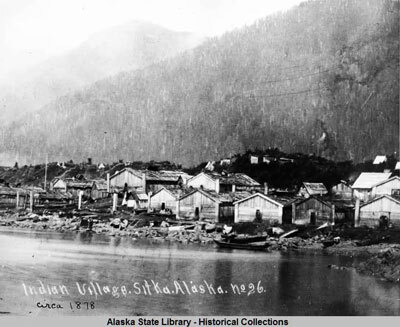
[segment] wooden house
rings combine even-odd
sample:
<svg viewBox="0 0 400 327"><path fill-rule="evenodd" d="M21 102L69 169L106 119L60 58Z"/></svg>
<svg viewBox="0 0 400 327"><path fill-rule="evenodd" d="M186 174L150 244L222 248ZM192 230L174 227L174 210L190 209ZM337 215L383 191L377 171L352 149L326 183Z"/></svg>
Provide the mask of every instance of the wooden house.
<svg viewBox="0 0 400 327"><path fill-rule="evenodd" d="M135 170L129 167L126 167L120 171L118 171L110 177L110 183L112 190L120 190L126 188L130 190L140 190L145 193L152 192L154 193L164 187L172 188L175 187L177 188L183 186L185 182L190 176L180 171L171 171L163 170L159 171L143 170Z"/></svg>
<svg viewBox="0 0 400 327"><path fill-rule="evenodd" d="M392 173L389 173L363 172L365 173L361 173L352 186L353 198L366 202L372 198L372 188L376 185L389 179Z"/></svg>
<svg viewBox="0 0 400 327"><path fill-rule="evenodd" d="M153 194L151 195L150 200L149 207L154 209L158 211L168 209L172 212L176 214L177 208L178 200L181 194L181 190L175 189L167 189L163 187L159 190Z"/></svg>
<svg viewBox="0 0 400 327"><path fill-rule="evenodd" d="M54 190L45 192L35 194L35 205L39 204L40 205L60 205L71 204L74 202L73 199L74 198L73 194L63 191Z"/></svg>
<svg viewBox="0 0 400 327"><path fill-rule="evenodd" d="M73 197L78 197L80 192L82 191L84 196L88 198L91 197L92 190L93 186L93 181L88 181L84 179L83 175L79 175L78 178L65 178L57 177L52 180L50 184L50 190L60 192L67 192L71 193Z"/></svg>
<svg viewBox="0 0 400 327"><path fill-rule="evenodd" d="M283 219L284 209L286 202L276 197L271 196L260 193L254 193L247 197L240 200L234 202L235 211L234 214L234 223L243 222L254 221L258 215L263 220L272 223L282 224Z"/></svg>
<svg viewBox="0 0 400 327"><path fill-rule="evenodd" d="M323 183L317 183L303 182L303 183L299 191L299 196L305 197L316 196L320 196L324 195L328 193L328 191Z"/></svg>
<svg viewBox="0 0 400 327"><path fill-rule="evenodd" d="M209 173L202 172L197 175L189 179L187 183L187 187L197 188L201 188L207 190L215 191L217 193L225 193L239 191L248 191L262 188L261 185L256 181L247 175L245 174L239 173L224 175L209 172Z"/></svg>
<svg viewBox="0 0 400 327"><path fill-rule="evenodd" d="M352 189L350 185L345 181L341 180L338 184L334 185L331 189L331 194L335 197L345 199L351 199L352 197Z"/></svg>
<svg viewBox="0 0 400 327"><path fill-rule="evenodd" d="M107 198L109 195L109 191L107 185L107 181L105 180L94 180L92 186L91 197L96 200L97 199Z"/></svg>
<svg viewBox="0 0 400 327"><path fill-rule="evenodd" d="M123 207L125 204L128 208L139 209L147 209L149 204L149 196L141 191L132 191L123 194L123 198L122 203Z"/></svg>
<svg viewBox="0 0 400 327"><path fill-rule="evenodd" d="M125 167L120 171L116 171L110 178L110 186L111 190L121 190L126 187L131 190L140 188L145 189L145 173L139 170L135 170L129 167Z"/></svg>
<svg viewBox="0 0 400 327"><path fill-rule="evenodd" d="M313 196L296 201L292 203L292 219L291 223L298 225L321 225L327 222L334 223L335 221L335 206L331 203L314 196Z"/></svg>
<svg viewBox="0 0 400 327"><path fill-rule="evenodd" d="M355 217L356 220L355 225L360 226L364 225L372 227L379 226L380 218L383 216L389 218L389 222L395 226L400 227L400 200L387 195L383 195L373 199L359 207L359 213L356 212Z"/></svg>
<svg viewBox="0 0 400 327"><path fill-rule="evenodd" d="M219 179L220 175L202 172L194 176L187 181L187 187L191 187L197 189L210 190L219 193L220 183Z"/></svg>
<svg viewBox="0 0 400 327"><path fill-rule="evenodd" d="M93 182L91 181L81 180L77 180L71 179L73 180L68 180L66 181L67 185L67 192L71 193L74 197L78 197L80 192L82 192L84 197L89 198L91 197L91 194L93 186Z"/></svg>
<svg viewBox="0 0 400 327"><path fill-rule="evenodd" d="M148 208L149 200L149 198L147 194L142 192L137 192L139 193L135 193L136 195L137 200L138 208L145 209L143 208Z"/></svg>
<svg viewBox="0 0 400 327"><path fill-rule="evenodd" d="M18 188L8 187L0 187L0 208L16 208L18 202L18 208L24 208L29 200L29 192L23 189Z"/></svg>
<svg viewBox="0 0 400 327"><path fill-rule="evenodd" d="M227 194L219 194L213 191L201 189L194 189L194 190L183 196L178 200L177 209L176 208L177 219L203 220L213 222L222 222L233 218L233 202L231 197Z"/></svg>
<svg viewBox="0 0 400 327"><path fill-rule="evenodd" d="M185 182L188 178L188 175L183 172L170 170L150 171L149 170L145 172L146 178L146 192L152 192L154 193L163 188L179 188L184 186Z"/></svg>
<svg viewBox="0 0 400 327"><path fill-rule="evenodd" d="M251 155L250 158L250 163L253 164L257 164L259 163L259 159L258 156Z"/></svg>
<svg viewBox="0 0 400 327"><path fill-rule="evenodd" d="M67 183L65 179L59 177L55 177L50 183L50 190L61 191L67 191Z"/></svg>

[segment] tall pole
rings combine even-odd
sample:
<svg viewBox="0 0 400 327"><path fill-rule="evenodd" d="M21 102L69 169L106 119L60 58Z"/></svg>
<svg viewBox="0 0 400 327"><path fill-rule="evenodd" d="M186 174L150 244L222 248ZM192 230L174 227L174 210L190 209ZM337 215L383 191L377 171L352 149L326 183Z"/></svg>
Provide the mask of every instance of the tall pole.
<svg viewBox="0 0 400 327"><path fill-rule="evenodd" d="M46 154L45 170L45 175L44 186L44 190L47 191L47 172L48 158L48 154Z"/></svg>

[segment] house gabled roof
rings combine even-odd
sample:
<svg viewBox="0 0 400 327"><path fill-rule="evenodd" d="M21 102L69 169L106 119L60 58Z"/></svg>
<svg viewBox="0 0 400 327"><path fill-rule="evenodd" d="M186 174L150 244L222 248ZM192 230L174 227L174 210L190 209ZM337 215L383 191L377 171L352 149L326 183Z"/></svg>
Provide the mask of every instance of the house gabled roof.
<svg viewBox="0 0 400 327"><path fill-rule="evenodd" d="M179 171L164 170L158 171L152 171L148 170L144 173L146 173L146 181L150 181L157 182L157 181L162 182L168 182L177 183L182 177L186 173Z"/></svg>
<svg viewBox="0 0 400 327"><path fill-rule="evenodd" d="M277 199L275 199L262 193L258 193L258 192L240 200L236 201L233 203L234 205L246 201L250 199L258 196L266 200L267 201L271 202L279 206L283 207L285 205L282 203Z"/></svg>
<svg viewBox="0 0 400 327"><path fill-rule="evenodd" d="M201 172L200 173L188 179L187 182L188 183L192 180L196 178L201 175L203 175L210 180L214 182L215 181L219 178L219 175L209 173Z"/></svg>
<svg viewBox="0 0 400 327"><path fill-rule="evenodd" d="M106 190L108 189L107 185L107 181L105 180L94 180L93 182L93 186L97 186L95 187L99 190Z"/></svg>
<svg viewBox="0 0 400 327"><path fill-rule="evenodd" d="M320 202L321 203L330 207L332 204L327 201L320 198L316 196L309 196L311 197L298 199L297 200L293 202L296 206L312 199L313 199Z"/></svg>
<svg viewBox="0 0 400 327"><path fill-rule="evenodd" d="M328 193L328 191L323 183L317 183L303 182L303 185L304 187L310 195L324 194Z"/></svg>
<svg viewBox="0 0 400 327"><path fill-rule="evenodd" d="M394 180L399 180L400 182L400 177L398 176L394 176L390 178L379 182L376 184L372 186L375 187L385 184Z"/></svg>
<svg viewBox="0 0 400 327"><path fill-rule="evenodd" d="M222 176L220 179L220 183L223 184L233 185L242 186L257 187L262 185L247 175L243 173L235 173L224 177L226 176Z"/></svg>
<svg viewBox="0 0 400 327"><path fill-rule="evenodd" d="M226 202L233 202L233 201L229 194L223 193L215 193L217 192L201 189L194 189L194 190L182 196L179 200L181 200L185 198L190 196L195 193L198 192L202 193L202 194L210 199L215 202L221 203Z"/></svg>
<svg viewBox="0 0 400 327"><path fill-rule="evenodd" d="M390 178L391 174L392 173L381 173L369 172L365 172L360 174L360 175L357 179L352 186L353 189L370 189L375 185Z"/></svg>
<svg viewBox="0 0 400 327"><path fill-rule="evenodd" d="M148 197L146 193L136 193L137 198L142 201L147 201L148 199Z"/></svg>
<svg viewBox="0 0 400 327"><path fill-rule="evenodd" d="M398 204L399 206L400 204L400 200L395 198L388 195L384 195L380 196L369 201L361 205L360 204L360 208L370 204L379 200L383 198L386 198Z"/></svg>
<svg viewBox="0 0 400 327"><path fill-rule="evenodd" d="M151 196L151 198L155 196L157 194L163 191L167 192L168 193L173 197L176 199L180 198L179 197L179 191L181 190L171 190L167 188L163 187L162 188L158 190L154 193Z"/></svg>
<svg viewBox="0 0 400 327"><path fill-rule="evenodd" d="M195 176L194 176L188 180L188 182L198 176L203 175L213 181L219 180L221 185L234 185L238 186L257 187L261 186L261 184L256 181L249 176L243 173L236 173L230 174L226 176L220 175L222 174L207 172L202 172Z"/></svg>
<svg viewBox="0 0 400 327"><path fill-rule="evenodd" d="M110 178L111 179L120 174L126 171L130 172L131 173L139 178L142 178L141 171L137 170L135 170L129 167L126 167L121 170L114 173Z"/></svg>

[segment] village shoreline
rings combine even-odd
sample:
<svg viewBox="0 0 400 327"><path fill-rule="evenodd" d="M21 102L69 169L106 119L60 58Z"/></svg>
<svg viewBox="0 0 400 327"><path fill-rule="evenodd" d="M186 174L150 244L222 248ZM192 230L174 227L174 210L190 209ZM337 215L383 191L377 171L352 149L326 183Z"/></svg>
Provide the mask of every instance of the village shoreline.
<svg viewBox="0 0 400 327"><path fill-rule="evenodd" d="M360 273L372 276L385 281L396 283L400 283L400 244L396 242L390 243L380 243L369 245L361 245L353 240L343 240L338 244L325 248L323 245L324 235L307 238L294 237L286 238L270 237L268 240L270 244L268 251L292 252L302 254L308 254L312 253L322 255L358 258L357 263L350 267L344 266L329 265L329 269L343 270L354 269ZM80 233L105 235L111 237L117 237L130 238L135 241L148 240L154 245L163 243L200 244L206 249L215 245L213 239L220 237L220 233L215 231L211 232L205 230L168 232L168 228L148 226L137 227L129 226L123 230L112 227L107 223L100 221L93 224L92 230L81 227L79 221L52 218L40 220L28 218L18 220L16 215L0 215L0 233L13 231L22 232L30 231L34 232L67 233L76 234Z"/></svg>

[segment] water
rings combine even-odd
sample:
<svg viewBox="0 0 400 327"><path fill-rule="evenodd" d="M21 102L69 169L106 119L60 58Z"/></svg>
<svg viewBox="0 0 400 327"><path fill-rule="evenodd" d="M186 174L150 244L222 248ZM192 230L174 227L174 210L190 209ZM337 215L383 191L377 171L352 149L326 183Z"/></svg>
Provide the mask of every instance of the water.
<svg viewBox="0 0 400 327"><path fill-rule="evenodd" d="M257 253L240 250L222 250L211 246L157 243L82 233L67 234L7 231L3 230L0 235L0 313L7 315L198 315L400 315L400 286L358 274L353 270L334 270L327 268L329 264L350 266L354 259L349 258L306 254ZM99 284L93 284L98 294L82 294L84 285L91 286L90 282ZM39 308L38 301L41 305L50 304L63 306L57 309ZM51 287L45 294L40 294L40 282ZM192 285L199 291L202 286L205 294L193 293ZM100 294L98 288L106 292L108 287L112 293ZM144 294L143 287L152 293ZM149 283L149 290L145 285L145 280ZM152 281L161 288L154 287ZM240 286L244 291L239 294Z"/></svg>

